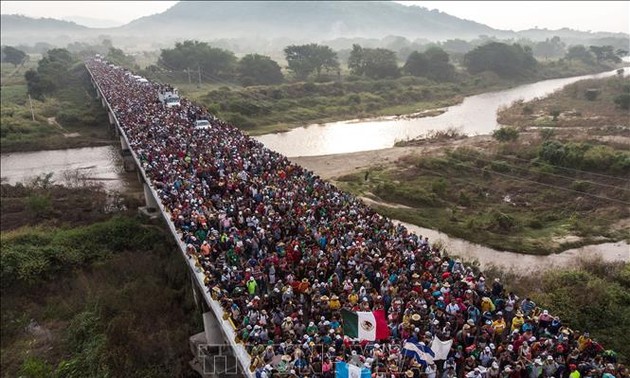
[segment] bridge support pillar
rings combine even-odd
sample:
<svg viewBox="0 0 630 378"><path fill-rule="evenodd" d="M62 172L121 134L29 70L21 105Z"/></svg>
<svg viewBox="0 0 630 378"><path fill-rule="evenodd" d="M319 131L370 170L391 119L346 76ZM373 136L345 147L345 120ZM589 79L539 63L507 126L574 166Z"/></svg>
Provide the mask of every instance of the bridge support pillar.
<svg viewBox="0 0 630 378"><path fill-rule="evenodd" d="M123 154L129 153L130 151L129 144L128 146L127 142L123 136L120 136L120 141L121 147Z"/></svg>
<svg viewBox="0 0 630 378"><path fill-rule="evenodd" d="M221 326L219 322L212 311L204 312L203 314L204 331L206 338L208 344L224 345L225 343L223 335L221 330Z"/></svg>
<svg viewBox="0 0 630 378"><path fill-rule="evenodd" d="M144 183L143 186L145 200L146 210L150 212L156 212L158 208L158 204L151 191L150 188L147 183Z"/></svg>
<svg viewBox="0 0 630 378"><path fill-rule="evenodd" d="M132 172L137 170L135 161L131 155L123 155L123 167L126 173L127 172Z"/></svg>

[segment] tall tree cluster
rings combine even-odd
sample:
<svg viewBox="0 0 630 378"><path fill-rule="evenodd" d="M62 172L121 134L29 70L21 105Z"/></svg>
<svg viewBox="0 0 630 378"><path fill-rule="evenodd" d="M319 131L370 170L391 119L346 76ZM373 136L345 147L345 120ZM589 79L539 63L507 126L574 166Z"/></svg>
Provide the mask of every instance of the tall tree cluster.
<svg viewBox="0 0 630 378"><path fill-rule="evenodd" d="M348 67L353 75L362 76L366 76L374 79L395 78L401 75L397 62L396 52L382 48L364 48L355 43L348 59Z"/></svg>
<svg viewBox="0 0 630 378"><path fill-rule="evenodd" d="M315 73L320 76L323 70L339 70L339 64L336 53L328 46L313 43L304 45L292 45L288 46L284 49L285 57L287 61L289 70L291 70L299 80L305 80L310 74Z"/></svg>
<svg viewBox="0 0 630 378"><path fill-rule="evenodd" d="M510 77L523 74L536 68L537 62L533 55L532 49L527 46L524 47L518 44L508 44L497 42L492 42L487 44L480 46L467 53L464 57L464 64L469 73L476 74L485 71L491 71L503 77Z"/></svg>
<svg viewBox="0 0 630 378"><path fill-rule="evenodd" d="M54 93L58 89L63 87L67 80L73 65L78 61L67 49L51 49L46 54L38 63L37 70L30 69L25 74L25 78L27 82L27 89L29 94L38 99L42 99L47 95Z"/></svg>
<svg viewBox="0 0 630 378"><path fill-rule="evenodd" d="M179 71L192 70L200 72L212 78L223 78L232 76L234 67L237 60L233 52L211 46L205 42L188 40L183 42L177 42L174 48L170 49L162 49L158 64L169 70Z"/></svg>
<svg viewBox="0 0 630 378"><path fill-rule="evenodd" d="M403 68L405 72L413 76L419 76L428 78L437 81L447 81L452 80L455 76L455 68L449 61L449 56L444 50L436 46L434 46L429 48L424 52L415 51L410 54Z"/></svg>
<svg viewBox="0 0 630 378"><path fill-rule="evenodd" d="M13 64L16 68L20 64L27 60L28 56L25 52L14 47L10 46L3 46L1 54L1 61L4 62Z"/></svg>

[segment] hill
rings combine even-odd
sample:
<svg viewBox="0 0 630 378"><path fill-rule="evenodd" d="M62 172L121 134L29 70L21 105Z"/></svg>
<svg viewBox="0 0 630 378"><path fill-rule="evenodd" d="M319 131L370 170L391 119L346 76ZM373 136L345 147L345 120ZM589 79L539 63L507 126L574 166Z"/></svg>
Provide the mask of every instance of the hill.
<svg viewBox="0 0 630 378"><path fill-rule="evenodd" d="M283 38L290 35L293 40L321 40L348 37L380 38L387 35L398 35L410 38L425 38L434 40L449 38L474 38L482 34L506 34L479 23L462 19L440 12L414 6L410 7L391 2L271 2L181 2L162 13L138 19L122 28L131 31L140 31L152 29L159 33L173 33L172 26L177 26L178 37L182 33L187 37L198 36L197 32L205 30L211 38L260 36L268 39Z"/></svg>
<svg viewBox="0 0 630 378"><path fill-rule="evenodd" d="M1 17L0 27L2 38L2 45L13 45L21 43L28 44L33 44L37 42L60 43L67 43L66 41L70 35L77 36L83 33L92 31L90 29L72 22L49 18L33 18L20 15L3 15Z"/></svg>
<svg viewBox="0 0 630 378"><path fill-rule="evenodd" d="M341 39L381 39L387 36L398 36L413 40L433 41L452 39L470 40L483 36L505 39L529 38L533 40L544 40L560 33L561 38L570 38L569 44L613 38L628 38L628 34L583 32L567 29L557 30L533 29L520 32L494 29L484 24L459 18L446 13L417 6L409 6L387 1L362 2L300 1L281 2L277 1L237 2L225 1L207 2L181 1L164 12L140 18L120 27L104 28L88 28L72 22L49 19L37 19L13 15L2 15L2 44L14 45L47 42L61 47L74 41L88 42L109 37L116 46L136 50L148 50L171 46L174 42L192 39L215 42L220 47L230 46L233 51L252 52L277 51L292 43L319 42Z"/></svg>

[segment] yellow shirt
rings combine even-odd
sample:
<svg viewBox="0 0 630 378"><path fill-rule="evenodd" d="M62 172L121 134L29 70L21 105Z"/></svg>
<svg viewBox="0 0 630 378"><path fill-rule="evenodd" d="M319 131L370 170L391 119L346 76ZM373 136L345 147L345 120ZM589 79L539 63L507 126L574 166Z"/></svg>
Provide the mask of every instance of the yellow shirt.
<svg viewBox="0 0 630 378"><path fill-rule="evenodd" d="M512 319L512 323L511 330L513 331L517 329L520 329L523 324L524 324L524 320L523 317L515 317Z"/></svg>
<svg viewBox="0 0 630 378"><path fill-rule="evenodd" d="M505 320L501 318L499 319L494 321L492 325L496 333L501 333L505 330L506 326Z"/></svg>
<svg viewBox="0 0 630 378"><path fill-rule="evenodd" d="M333 310L336 310L340 308L341 306L340 301L337 299L331 299L329 302L329 308Z"/></svg>

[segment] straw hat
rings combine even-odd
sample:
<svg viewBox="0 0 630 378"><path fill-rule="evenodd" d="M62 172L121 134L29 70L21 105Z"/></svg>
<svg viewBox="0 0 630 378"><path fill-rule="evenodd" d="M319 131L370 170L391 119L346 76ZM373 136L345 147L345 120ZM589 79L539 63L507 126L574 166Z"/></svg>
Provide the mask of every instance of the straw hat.
<svg viewBox="0 0 630 378"><path fill-rule="evenodd" d="M421 320L421 316L418 314L413 314L411 317L412 321L413 321L417 322Z"/></svg>
<svg viewBox="0 0 630 378"><path fill-rule="evenodd" d="M409 377L413 377L414 375L413 371L409 370L408 369L405 373L406 376Z"/></svg>

